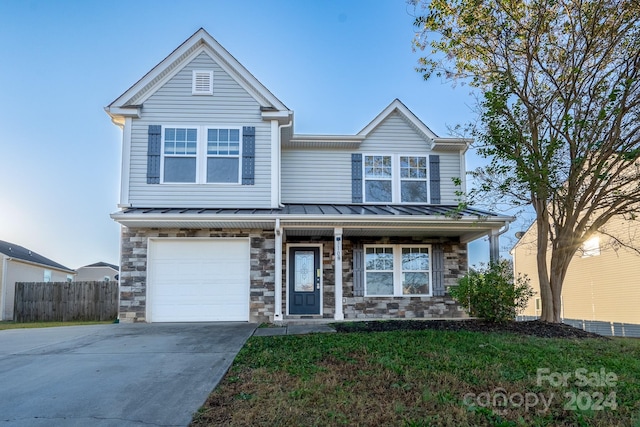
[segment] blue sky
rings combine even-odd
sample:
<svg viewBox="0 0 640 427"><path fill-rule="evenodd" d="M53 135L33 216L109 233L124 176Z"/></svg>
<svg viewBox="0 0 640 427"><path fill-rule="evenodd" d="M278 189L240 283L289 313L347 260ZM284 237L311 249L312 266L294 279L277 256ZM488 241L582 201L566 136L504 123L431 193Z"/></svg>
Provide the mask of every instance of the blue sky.
<svg viewBox="0 0 640 427"><path fill-rule="evenodd" d="M419 54L412 51L413 9L402 0L317 1L313 0L207 1L125 0L103 1L26 1L0 0L0 183L0 239L27 247L72 268L99 261L119 263L119 227L108 215L118 209L121 132L102 110L191 35L202 26L295 113L295 133L353 134L359 131L394 99L398 98L440 136L450 135L446 127L472 120L470 89L435 80L427 82L414 70ZM472 245L470 263L486 260L486 243ZM469 170L479 162L471 152L467 160Z"/></svg>

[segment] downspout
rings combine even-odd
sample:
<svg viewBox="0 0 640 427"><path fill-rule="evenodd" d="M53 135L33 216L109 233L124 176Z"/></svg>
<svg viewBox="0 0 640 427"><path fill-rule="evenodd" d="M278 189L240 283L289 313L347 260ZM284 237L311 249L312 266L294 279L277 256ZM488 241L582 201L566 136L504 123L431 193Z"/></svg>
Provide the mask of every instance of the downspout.
<svg viewBox="0 0 640 427"><path fill-rule="evenodd" d="M286 127L291 127L293 123L293 119L290 115L291 118L287 124L279 125L278 130L278 154L277 158L278 182L278 207L285 207L282 203L281 190L281 162L282 150L281 145L282 133L282 129Z"/></svg>
<svg viewBox="0 0 640 427"><path fill-rule="evenodd" d="M282 243L283 237L282 235L283 231L280 224L280 219L276 217L274 230L275 234L275 255L274 294L274 315L273 322L280 322L283 320L282 311Z"/></svg>
<svg viewBox="0 0 640 427"><path fill-rule="evenodd" d="M0 278L0 321L4 320L5 312L5 304L7 285L6 281L7 271L7 265L8 257L2 253L2 275Z"/></svg>
<svg viewBox="0 0 640 427"><path fill-rule="evenodd" d="M490 262L493 263L498 262L500 257L499 253L500 251L499 244L499 236L500 236L508 231L510 227L509 222L505 222L505 227L501 230L493 231L489 234L490 254Z"/></svg>

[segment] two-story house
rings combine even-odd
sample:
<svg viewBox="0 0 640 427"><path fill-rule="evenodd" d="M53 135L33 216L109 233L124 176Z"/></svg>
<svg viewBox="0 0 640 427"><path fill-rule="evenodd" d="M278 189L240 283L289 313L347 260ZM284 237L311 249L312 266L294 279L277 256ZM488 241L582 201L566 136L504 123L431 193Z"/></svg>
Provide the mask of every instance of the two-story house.
<svg viewBox="0 0 640 427"><path fill-rule="evenodd" d="M395 100L356 135L304 135L295 133L293 113L203 29L199 30L105 109L122 131L122 165L120 210L111 217L121 225L120 320L155 322L203 321L291 321L302 318L422 318L459 317L463 315L445 291L467 272L467 242L489 235L493 257L497 256L497 232L513 218L468 208L459 211L456 178L464 182L467 139L438 137L399 100Z"/></svg>

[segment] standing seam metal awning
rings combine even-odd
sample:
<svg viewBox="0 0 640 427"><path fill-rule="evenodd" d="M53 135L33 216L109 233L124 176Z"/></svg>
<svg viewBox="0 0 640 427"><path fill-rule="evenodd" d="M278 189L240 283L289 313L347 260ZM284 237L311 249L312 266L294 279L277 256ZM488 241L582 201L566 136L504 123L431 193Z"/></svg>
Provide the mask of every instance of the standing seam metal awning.
<svg viewBox="0 0 640 427"><path fill-rule="evenodd" d="M463 241L471 241L495 231L511 222L514 218L472 208L459 209L451 205L380 205L360 204L289 204L279 208L131 208L112 214L112 218L124 226L142 228L223 228L246 229L273 229L277 218L288 235L325 236L331 235L336 227L343 228L345 236L422 236L459 237Z"/></svg>

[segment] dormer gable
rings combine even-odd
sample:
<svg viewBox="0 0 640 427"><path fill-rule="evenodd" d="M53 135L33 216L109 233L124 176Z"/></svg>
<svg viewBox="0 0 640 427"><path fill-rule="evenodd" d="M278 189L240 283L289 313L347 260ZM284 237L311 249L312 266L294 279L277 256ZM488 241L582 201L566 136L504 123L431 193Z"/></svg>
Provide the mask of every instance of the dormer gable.
<svg viewBox="0 0 640 427"><path fill-rule="evenodd" d="M276 119L284 123L288 122L293 113L261 83L205 30L201 28L120 96L105 108L106 112L111 116L114 122L122 125L125 117L139 118L144 102L195 58L204 53L211 58L259 104L264 119ZM213 81L215 77L210 70L194 70L193 77L193 95L209 95L216 96L213 92Z"/></svg>

